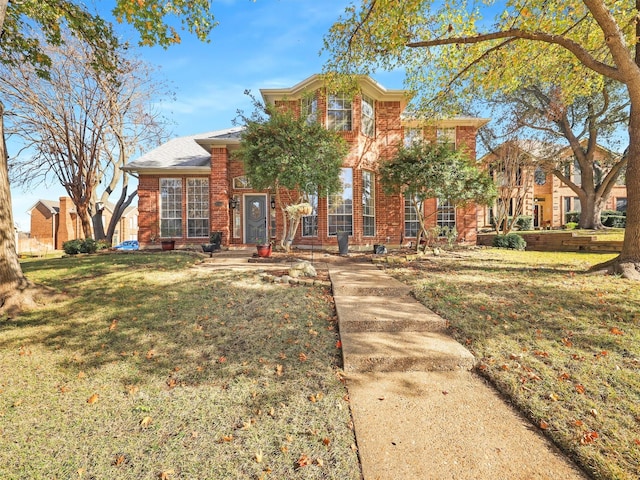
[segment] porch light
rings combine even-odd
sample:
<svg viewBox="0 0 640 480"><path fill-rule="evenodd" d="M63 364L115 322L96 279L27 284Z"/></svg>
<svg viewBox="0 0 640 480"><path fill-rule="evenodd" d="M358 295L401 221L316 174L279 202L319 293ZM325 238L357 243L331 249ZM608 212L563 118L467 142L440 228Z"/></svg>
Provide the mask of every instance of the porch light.
<svg viewBox="0 0 640 480"><path fill-rule="evenodd" d="M275 209L276 207L276 202L275 198L272 198L270 203L271 209Z"/></svg>
<svg viewBox="0 0 640 480"><path fill-rule="evenodd" d="M239 203L238 199L234 197L230 200L229 204L232 209L236 209L238 207Z"/></svg>

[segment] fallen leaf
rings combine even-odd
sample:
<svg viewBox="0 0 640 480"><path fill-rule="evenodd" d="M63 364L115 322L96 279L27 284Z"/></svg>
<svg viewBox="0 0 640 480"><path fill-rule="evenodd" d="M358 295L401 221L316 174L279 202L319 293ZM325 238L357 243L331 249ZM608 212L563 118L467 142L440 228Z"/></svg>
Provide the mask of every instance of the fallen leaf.
<svg viewBox="0 0 640 480"><path fill-rule="evenodd" d="M140 426L144 428L146 428L150 425L152 421L152 417L148 416L145 416L140 422Z"/></svg>
<svg viewBox="0 0 640 480"><path fill-rule="evenodd" d="M87 401L88 404L93 404L97 402L99 398L99 395L96 393L95 393L89 397Z"/></svg>
<svg viewBox="0 0 640 480"><path fill-rule="evenodd" d="M319 467L323 467L323 460L321 458L317 458L315 461L315 464L319 466Z"/></svg>
<svg viewBox="0 0 640 480"><path fill-rule="evenodd" d="M568 337L564 337L563 339L562 337L562 342L566 347L570 347L572 346L572 342Z"/></svg>
<svg viewBox="0 0 640 480"><path fill-rule="evenodd" d="M574 386L576 390L579 394L584 394L585 392L585 387L583 385L579 384L578 384Z"/></svg>
<svg viewBox="0 0 640 480"><path fill-rule="evenodd" d="M109 327L109 331L112 331L116 329L118 324L118 320L116 319L114 319L111 323Z"/></svg>
<svg viewBox="0 0 640 480"><path fill-rule="evenodd" d="M86 377L86 376L85 372L81 371L80 371L77 376L78 379L82 379Z"/></svg>
<svg viewBox="0 0 640 480"><path fill-rule="evenodd" d="M264 451L260 450L259 451L255 453L255 460L257 463L261 463L263 460L263 452Z"/></svg>
<svg viewBox="0 0 640 480"><path fill-rule="evenodd" d="M276 370L275 372L277 376L282 376L283 374L283 365L279 364L276 365Z"/></svg>
<svg viewBox="0 0 640 480"><path fill-rule="evenodd" d="M299 359L301 362L305 362L307 359L307 355L305 353L301 352L299 355Z"/></svg>
<svg viewBox="0 0 640 480"><path fill-rule="evenodd" d="M575 421L574 422L574 426L579 427L583 426L583 422L581 420L577 420Z"/></svg>
<svg viewBox="0 0 640 480"><path fill-rule="evenodd" d="M340 349L342 348L342 344L341 340L338 340L336 343L336 348Z"/></svg>
<svg viewBox="0 0 640 480"><path fill-rule="evenodd" d="M567 380L571 377L570 376L569 374L565 372L559 376L559 380L564 381L562 380Z"/></svg>
<svg viewBox="0 0 640 480"><path fill-rule="evenodd" d="M118 467L126 463L127 460L125 455L119 455L113 460L112 465Z"/></svg>
<svg viewBox="0 0 640 480"><path fill-rule="evenodd" d="M546 421L542 420L541 420L539 424L540 428L543 430L545 430L549 428L549 424Z"/></svg>
<svg viewBox="0 0 640 480"><path fill-rule="evenodd" d="M167 380L166 384L170 389L175 388L177 384L177 380L175 378L171 377Z"/></svg>
<svg viewBox="0 0 640 480"><path fill-rule="evenodd" d="M624 332L616 327L612 327L609 332L615 335L624 335Z"/></svg>
<svg viewBox="0 0 640 480"><path fill-rule="evenodd" d="M233 435L228 435L221 437L220 441L223 442L229 442L233 441L234 438Z"/></svg>
<svg viewBox="0 0 640 480"><path fill-rule="evenodd" d="M145 356L148 360L152 359L155 355L155 351L152 349L150 350L148 350Z"/></svg>
<svg viewBox="0 0 640 480"><path fill-rule="evenodd" d="M634 438L634 443L639 446L640 446L640 439L636 438L635 440Z"/></svg>
<svg viewBox="0 0 640 480"><path fill-rule="evenodd" d="M599 436L597 432L593 431L589 432L584 433L582 437L580 442L583 444L589 444L594 442Z"/></svg>
<svg viewBox="0 0 640 480"><path fill-rule="evenodd" d="M309 458L306 454L302 454L296 463L297 468L300 468L305 467L311 464L311 460Z"/></svg>
<svg viewBox="0 0 640 480"><path fill-rule="evenodd" d="M328 438L326 437L322 439L322 442L325 446L329 446L331 442L332 441Z"/></svg>
<svg viewBox="0 0 640 480"><path fill-rule="evenodd" d="M220 363L224 363L228 360L227 359L225 356L221 356L218 358L218 362Z"/></svg>
<svg viewBox="0 0 640 480"><path fill-rule="evenodd" d="M170 480L170 476L174 474L176 472L173 470L166 470L168 471L163 471L158 474L158 478L161 480Z"/></svg>

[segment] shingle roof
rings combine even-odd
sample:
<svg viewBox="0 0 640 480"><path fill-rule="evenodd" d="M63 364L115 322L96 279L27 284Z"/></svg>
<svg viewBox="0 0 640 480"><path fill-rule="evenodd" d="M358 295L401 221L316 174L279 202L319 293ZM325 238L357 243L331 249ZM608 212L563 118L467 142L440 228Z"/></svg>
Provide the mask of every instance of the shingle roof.
<svg viewBox="0 0 640 480"><path fill-rule="evenodd" d="M54 214L58 214L60 205L58 201L39 199L32 207L27 210L29 212L35 208L38 204L39 203L46 207L50 212Z"/></svg>
<svg viewBox="0 0 640 480"><path fill-rule="evenodd" d="M199 134L175 138L154 149L135 160L127 164L124 169L133 171L155 169L176 169L200 167L210 167L211 153L197 143L198 140L225 139L234 139L239 137L243 128L241 127L228 128L230 129L218 130Z"/></svg>

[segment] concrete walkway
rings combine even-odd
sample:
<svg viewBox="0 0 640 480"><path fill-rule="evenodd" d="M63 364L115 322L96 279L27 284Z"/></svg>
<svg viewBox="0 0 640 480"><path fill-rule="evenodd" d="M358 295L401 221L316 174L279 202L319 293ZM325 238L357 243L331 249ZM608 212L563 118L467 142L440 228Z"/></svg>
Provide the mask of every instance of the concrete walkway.
<svg viewBox="0 0 640 480"><path fill-rule="evenodd" d="M529 423L503 400L485 381L472 372L475 360L471 353L444 333L447 322L411 297L407 286L392 278L374 265L345 262L328 265L338 317L347 383L364 480L507 479L584 479L588 478Z"/></svg>
<svg viewBox="0 0 640 480"><path fill-rule="evenodd" d="M364 480L498 480L589 479L585 475L484 381L472 372L476 361L472 354L446 334L446 321L409 296L409 288L372 264L338 260L326 264L329 270L338 317L347 385ZM241 250L216 254L205 266L209 268L240 269L267 269L278 264L248 263L252 250Z"/></svg>

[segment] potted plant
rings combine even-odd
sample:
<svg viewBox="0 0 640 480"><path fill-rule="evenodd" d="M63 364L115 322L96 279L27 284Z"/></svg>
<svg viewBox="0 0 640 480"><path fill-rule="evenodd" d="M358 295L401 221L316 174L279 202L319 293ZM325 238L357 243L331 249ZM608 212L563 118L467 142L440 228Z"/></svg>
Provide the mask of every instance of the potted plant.
<svg viewBox="0 0 640 480"><path fill-rule="evenodd" d="M203 252L210 253L210 257L214 251L221 249L222 233L221 231L211 231L209 239L209 243L201 245Z"/></svg>
<svg viewBox="0 0 640 480"><path fill-rule="evenodd" d="M272 251L272 247L271 243L266 241L266 239L262 238L264 239L256 239L256 247L258 256L262 258L266 258L271 256Z"/></svg>
<svg viewBox="0 0 640 480"><path fill-rule="evenodd" d="M162 250L174 250L175 248L175 240L173 239L162 239L161 242Z"/></svg>

